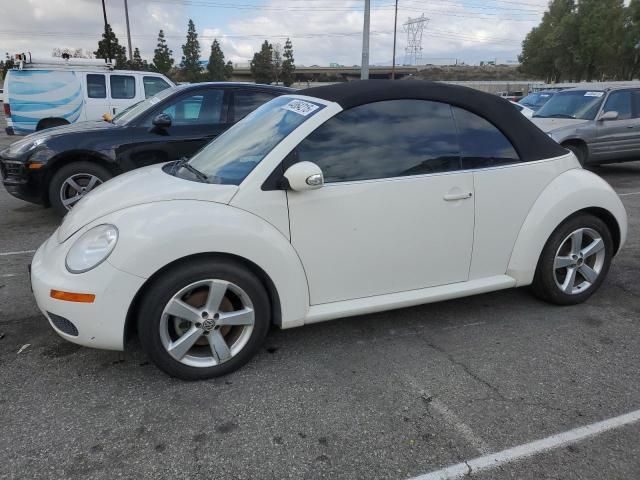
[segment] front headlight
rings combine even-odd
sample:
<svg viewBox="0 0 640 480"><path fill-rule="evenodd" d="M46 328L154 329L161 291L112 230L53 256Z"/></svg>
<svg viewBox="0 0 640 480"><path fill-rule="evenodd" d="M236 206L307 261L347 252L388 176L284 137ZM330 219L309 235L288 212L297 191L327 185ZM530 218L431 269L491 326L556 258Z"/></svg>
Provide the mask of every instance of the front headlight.
<svg viewBox="0 0 640 480"><path fill-rule="evenodd" d="M104 224L95 227L87 231L76 240L67 254L66 259L66 268L71 273L77 274L86 272L94 268L107 259L115 247L118 239L118 230L114 225Z"/></svg>
<svg viewBox="0 0 640 480"><path fill-rule="evenodd" d="M46 138L40 138L36 140L25 139L15 142L9 146L9 147L6 151L7 155L11 157L16 157L21 155L36 148L45 142Z"/></svg>

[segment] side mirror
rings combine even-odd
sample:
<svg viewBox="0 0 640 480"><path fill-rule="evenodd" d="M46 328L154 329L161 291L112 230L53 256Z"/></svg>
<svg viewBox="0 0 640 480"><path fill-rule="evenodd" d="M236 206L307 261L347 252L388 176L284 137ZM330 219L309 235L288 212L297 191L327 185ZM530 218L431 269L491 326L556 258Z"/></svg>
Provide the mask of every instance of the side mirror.
<svg viewBox="0 0 640 480"><path fill-rule="evenodd" d="M597 120L602 121L615 120L619 118L619 113L616 111L607 111L600 115L599 119Z"/></svg>
<svg viewBox="0 0 640 480"><path fill-rule="evenodd" d="M294 164L285 171L284 176L287 180L291 189L295 191L306 191L321 188L324 184L323 174L320 168L315 163L305 161Z"/></svg>
<svg viewBox="0 0 640 480"><path fill-rule="evenodd" d="M161 128L168 128L172 125L172 120L170 116L164 113L160 113L152 120L152 124L156 127Z"/></svg>

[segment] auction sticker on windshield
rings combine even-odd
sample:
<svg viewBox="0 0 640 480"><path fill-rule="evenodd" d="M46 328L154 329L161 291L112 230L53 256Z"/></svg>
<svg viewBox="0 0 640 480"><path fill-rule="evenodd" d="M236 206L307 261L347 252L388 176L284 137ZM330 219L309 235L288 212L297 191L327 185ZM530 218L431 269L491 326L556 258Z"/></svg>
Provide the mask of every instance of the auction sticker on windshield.
<svg viewBox="0 0 640 480"><path fill-rule="evenodd" d="M314 103L308 102L301 100L296 99L291 101L282 107L282 108L304 116L306 116L312 113L320 107Z"/></svg>
<svg viewBox="0 0 640 480"><path fill-rule="evenodd" d="M583 95L586 97L602 97L604 94L604 92L600 92L597 91L593 92L587 92Z"/></svg>

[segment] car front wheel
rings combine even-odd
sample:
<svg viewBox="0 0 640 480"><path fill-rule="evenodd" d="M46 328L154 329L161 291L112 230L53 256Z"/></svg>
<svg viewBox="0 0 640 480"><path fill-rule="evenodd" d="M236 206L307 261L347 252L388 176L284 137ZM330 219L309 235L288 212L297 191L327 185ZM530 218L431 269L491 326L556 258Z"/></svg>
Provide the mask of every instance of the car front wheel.
<svg viewBox="0 0 640 480"><path fill-rule="evenodd" d="M544 247L533 282L533 291L540 298L559 305L570 305L580 303L588 299L601 285L609 269L614 249L611 233L605 223L594 215L580 214L567 220L554 231Z"/></svg>
<svg viewBox="0 0 640 480"><path fill-rule="evenodd" d="M139 337L143 348L155 364L169 375L186 380L197 380L210 378L230 373L248 362L261 346L268 331L271 320L270 303L267 293L259 280L244 266L225 260L190 262L167 272L153 284L141 303L138 324Z"/></svg>
<svg viewBox="0 0 640 480"><path fill-rule="evenodd" d="M68 164L59 169L52 177L49 186L49 200L52 207L61 215L65 215L67 211L74 207L76 203L92 190L113 177L112 173L102 166L91 162L83 161Z"/></svg>

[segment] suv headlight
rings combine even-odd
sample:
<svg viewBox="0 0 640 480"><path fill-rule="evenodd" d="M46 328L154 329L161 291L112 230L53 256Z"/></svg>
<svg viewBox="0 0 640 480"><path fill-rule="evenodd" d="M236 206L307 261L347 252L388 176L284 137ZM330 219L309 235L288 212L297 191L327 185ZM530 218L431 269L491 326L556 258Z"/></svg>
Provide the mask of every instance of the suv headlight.
<svg viewBox="0 0 640 480"><path fill-rule="evenodd" d="M36 148L45 142L46 138L40 138L36 140L31 140L27 139L21 140L10 145L6 152L7 156L12 157L17 157Z"/></svg>
<svg viewBox="0 0 640 480"><path fill-rule="evenodd" d="M65 263L67 270L71 273L77 274L86 272L94 268L106 260L115 247L118 239L118 230L114 225L104 224L95 227L87 231L76 240L67 254Z"/></svg>

